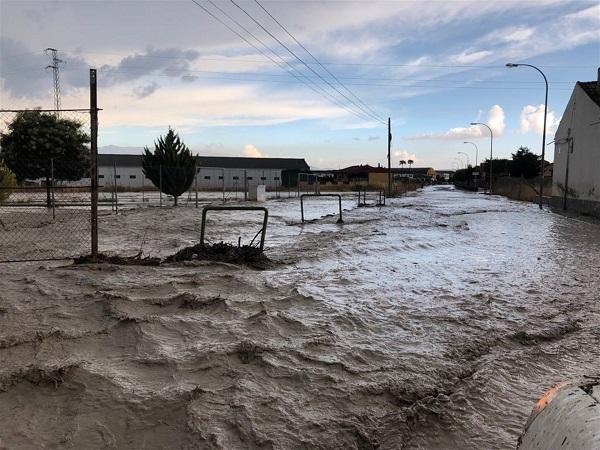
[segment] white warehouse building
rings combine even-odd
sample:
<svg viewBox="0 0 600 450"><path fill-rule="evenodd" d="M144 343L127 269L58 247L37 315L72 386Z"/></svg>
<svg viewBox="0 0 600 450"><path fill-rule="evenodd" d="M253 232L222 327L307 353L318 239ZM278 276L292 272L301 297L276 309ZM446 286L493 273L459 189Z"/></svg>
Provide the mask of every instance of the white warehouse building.
<svg viewBox="0 0 600 450"><path fill-rule="evenodd" d="M552 196L552 204L554 208L600 217L600 69L598 69L598 80L589 82L577 82L563 115L555 135L555 143Z"/></svg>
<svg viewBox="0 0 600 450"><path fill-rule="evenodd" d="M197 156L196 177L190 189L207 190L242 190L249 186L263 184L269 189L296 186L299 173L305 173L311 170L304 159L298 158L265 158L231 157ZM107 188L114 186L128 190L137 190L154 188L154 184L145 177L142 167L142 155L115 154L98 154L98 168L99 186Z"/></svg>

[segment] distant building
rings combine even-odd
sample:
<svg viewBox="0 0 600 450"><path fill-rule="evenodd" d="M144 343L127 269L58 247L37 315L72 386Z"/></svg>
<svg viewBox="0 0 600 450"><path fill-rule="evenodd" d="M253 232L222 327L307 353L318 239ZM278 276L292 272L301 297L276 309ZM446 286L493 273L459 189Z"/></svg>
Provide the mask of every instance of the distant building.
<svg viewBox="0 0 600 450"><path fill-rule="evenodd" d="M577 82L564 112L555 136L555 144L552 191L552 205L557 208L600 217L600 69L598 69L598 81L584 82Z"/></svg>
<svg viewBox="0 0 600 450"><path fill-rule="evenodd" d="M362 186L369 186L379 188L387 188L388 184L388 169L382 166L376 167L368 165L356 165L337 170L323 171L314 171L318 176L321 184L329 183L336 184L342 184ZM432 168L391 168L393 182L406 178L422 181L431 181L435 179L436 175L436 171Z"/></svg>
<svg viewBox="0 0 600 450"><path fill-rule="evenodd" d="M296 158L262 158L198 156L196 178L192 187L196 186L199 190L220 189L224 188L230 190L238 189L243 190L244 186L263 184L270 188L276 188L296 185L299 173L309 172L310 168L304 159ZM98 154L98 174L100 186L115 186L132 190L155 187L153 183L143 175L141 155L107 154Z"/></svg>

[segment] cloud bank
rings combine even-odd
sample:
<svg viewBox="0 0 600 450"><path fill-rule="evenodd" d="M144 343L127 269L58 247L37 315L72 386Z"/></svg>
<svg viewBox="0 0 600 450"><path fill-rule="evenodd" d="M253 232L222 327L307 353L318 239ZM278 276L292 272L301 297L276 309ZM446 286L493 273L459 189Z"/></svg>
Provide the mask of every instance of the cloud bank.
<svg viewBox="0 0 600 450"><path fill-rule="evenodd" d="M531 132L541 135L543 134L544 106L545 105L541 104L536 106L530 105L526 105L522 110L520 114L520 133L524 134ZM549 135L554 133L560 122L560 118L557 118L553 111L548 111L546 116L547 120L546 134Z"/></svg>
<svg viewBox="0 0 600 450"><path fill-rule="evenodd" d="M484 137L489 136L489 131L484 127L480 125L470 125L467 127L460 127L452 128L444 132L436 132L419 134L408 138L415 140L441 140L445 141L452 140L460 140ZM502 135L505 128L505 115L501 106L497 105L493 105L489 110L487 115L488 119L486 124L492 129L495 138Z"/></svg>

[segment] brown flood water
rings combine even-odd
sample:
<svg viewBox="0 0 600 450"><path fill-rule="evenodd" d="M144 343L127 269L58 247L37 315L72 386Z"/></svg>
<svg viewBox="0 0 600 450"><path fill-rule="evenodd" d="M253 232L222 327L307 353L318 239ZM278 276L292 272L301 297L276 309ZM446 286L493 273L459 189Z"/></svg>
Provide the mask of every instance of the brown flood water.
<svg viewBox="0 0 600 450"><path fill-rule="evenodd" d="M538 210L537 206L436 186L403 198L391 200L386 208L354 208L354 198L345 198L345 224L336 226L333 201L312 200L306 215L319 220L300 226L298 199L269 201L268 256L280 262L265 272L228 265L176 264L159 267L111 266L67 266L63 263L2 264L0 283L0 448L20 448L395 449L512 449L535 401L550 386L574 376L600 374L600 226ZM165 255L196 241L199 228L199 211L193 208L132 210L102 219L102 248L135 255L140 248L153 255ZM252 236L257 228L211 221L210 238Z"/></svg>

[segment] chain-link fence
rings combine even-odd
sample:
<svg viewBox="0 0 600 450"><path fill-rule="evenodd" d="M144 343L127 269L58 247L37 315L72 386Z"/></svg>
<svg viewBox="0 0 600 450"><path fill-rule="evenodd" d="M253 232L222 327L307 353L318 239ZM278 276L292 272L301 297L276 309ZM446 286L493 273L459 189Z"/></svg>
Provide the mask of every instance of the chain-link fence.
<svg viewBox="0 0 600 450"><path fill-rule="evenodd" d="M204 167L199 166L186 168L158 165L156 167L144 168L140 158L129 161L115 159L113 164L105 156L103 164L98 167L99 195L99 204L102 209L116 211L144 206L174 206L176 197L178 206L192 206L201 207L210 203L224 203L248 200L248 191L257 185L265 185L268 198L290 197L298 195L297 185L287 186L282 179L282 170L270 169L251 169Z"/></svg>
<svg viewBox="0 0 600 450"><path fill-rule="evenodd" d="M31 110L0 110L0 262L57 259L61 259L90 253L91 219L91 193L90 110L53 111Z"/></svg>

